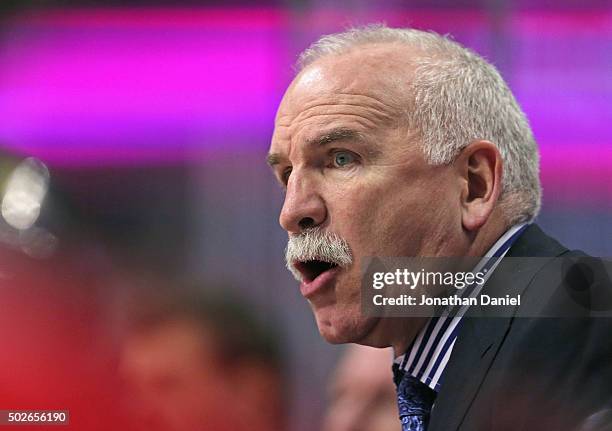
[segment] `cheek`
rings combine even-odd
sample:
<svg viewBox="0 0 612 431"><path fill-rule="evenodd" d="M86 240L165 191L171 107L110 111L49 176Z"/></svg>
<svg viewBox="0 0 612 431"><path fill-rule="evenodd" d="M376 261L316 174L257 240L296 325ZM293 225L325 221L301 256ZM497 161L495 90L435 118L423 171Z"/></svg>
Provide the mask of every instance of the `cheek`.
<svg viewBox="0 0 612 431"><path fill-rule="evenodd" d="M361 239L367 237L373 227L377 227L380 223L381 219L389 211L383 207L388 204L390 199L386 199L384 191L369 184L360 184L354 186L336 190L329 205L328 204L331 225L334 230L351 244L355 242L360 242ZM369 240L372 240L371 234Z"/></svg>
<svg viewBox="0 0 612 431"><path fill-rule="evenodd" d="M425 239L432 237L440 228L451 223L455 214L453 204L452 189L444 187L445 177L439 176L440 184L436 187L430 178L409 183L406 179L403 186L396 183L387 187L364 191L357 199L351 215L347 214L351 219L351 232L361 244L363 255L411 255L419 252L424 246Z"/></svg>
<svg viewBox="0 0 612 431"><path fill-rule="evenodd" d="M339 224L338 228L351 246L355 248L354 252L359 256L389 255L398 252L405 252L403 246L414 242L414 230L418 220L425 218L425 211L413 194L399 190L377 189L369 190L364 187L362 193L358 193L349 205L339 208L338 217L348 222Z"/></svg>
<svg viewBox="0 0 612 431"><path fill-rule="evenodd" d="M366 176L342 183L335 182L333 187L325 191L326 202L331 229L346 240L357 258L365 256L408 256L426 253L431 241L442 226L448 226L456 215L453 211L453 193L452 178L448 169L444 167L436 167L420 172L416 172L397 169L371 172Z"/></svg>

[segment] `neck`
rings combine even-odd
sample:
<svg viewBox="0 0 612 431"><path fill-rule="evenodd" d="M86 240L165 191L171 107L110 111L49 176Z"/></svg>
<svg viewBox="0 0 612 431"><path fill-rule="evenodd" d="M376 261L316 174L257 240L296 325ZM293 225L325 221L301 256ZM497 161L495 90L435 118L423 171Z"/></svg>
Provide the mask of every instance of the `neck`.
<svg viewBox="0 0 612 431"><path fill-rule="evenodd" d="M442 255L453 256L482 257L508 229L504 219L498 209L496 209L486 223L476 231L463 231L463 237L457 240L457 249L461 251L451 253L445 252ZM381 326L385 327L385 332L396 357L405 353L412 342L418 335L428 320L427 318L407 318L392 318L382 319Z"/></svg>
<svg viewBox="0 0 612 431"><path fill-rule="evenodd" d="M496 209L483 226L475 232L465 232L465 240L466 244L465 249L464 256L482 257L509 228L505 222L504 218L498 213L499 209Z"/></svg>

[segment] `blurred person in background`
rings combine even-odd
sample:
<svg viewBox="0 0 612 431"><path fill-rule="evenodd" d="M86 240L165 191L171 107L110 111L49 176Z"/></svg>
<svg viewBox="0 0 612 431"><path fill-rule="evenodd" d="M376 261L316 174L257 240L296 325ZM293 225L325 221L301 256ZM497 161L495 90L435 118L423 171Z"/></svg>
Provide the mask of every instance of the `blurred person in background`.
<svg viewBox="0 0 612 431"><path fill-rule="evenodd" d="M235 301L213 296L194 290L189 292L177 292L171 295L156 295L154 291L148 298L140 298L138 306L130 309L128 328L120 356L120 373L126 379L128 392L132 394L131 410L142 422L144 429L174 431L224 431L245 430L280 431L285 429L285 410L281 355L277 338L245 305Z"/></svg>
<svg viewBox="0 0 612 431"><path fill-rule="evenodd" d="M330 404L324 420L323 431L391 431L400 429L397 419L397 406L395 398L395 389L391 379L391 371L388 365L392 355L392 349L378 349L370 347L357 345L351 345L343 355L335 371L330 386Z"/></svg>

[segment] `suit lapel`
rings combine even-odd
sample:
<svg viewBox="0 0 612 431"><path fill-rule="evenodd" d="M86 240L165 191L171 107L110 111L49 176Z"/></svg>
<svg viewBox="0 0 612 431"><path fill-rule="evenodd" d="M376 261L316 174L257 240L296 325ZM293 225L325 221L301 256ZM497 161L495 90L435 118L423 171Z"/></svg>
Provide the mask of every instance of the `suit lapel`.
<svg viewBox="0 0 612 431"><path fill-rule="evenodd" d="M509 330L516 307L509 309L510 313L505 317L492 317L490 311L473 305L461 322L461 328L450 359L444 372L442 386L434 407L428 431L445 431L459 429L483 382ZM534 259L525 267L525 260L521 260L521 268L517 267L517 262L511 259L503 259L484 287L483 292L492 296L514 295L524 292L533 277L544 264L545 259ZM566 250L560 244L548 237L536 225L530 225L507 253L507 257L532 257L555 256Z"/></svg>

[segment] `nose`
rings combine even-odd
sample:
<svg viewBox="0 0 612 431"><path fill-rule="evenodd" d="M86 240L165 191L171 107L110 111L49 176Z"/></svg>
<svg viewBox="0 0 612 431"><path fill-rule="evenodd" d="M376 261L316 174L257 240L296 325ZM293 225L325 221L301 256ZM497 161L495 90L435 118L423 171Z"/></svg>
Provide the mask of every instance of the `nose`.
<svg viewBox="0 0 612 431"><path fill-rule="evenodd" d="M289 178L284 202L279 219L280 224L288 233L297 234L301 233L303 230L320 225L324 222L327 216L327 210L324 201L318 192L314 181L310 180L294 171Z"/></svg>

